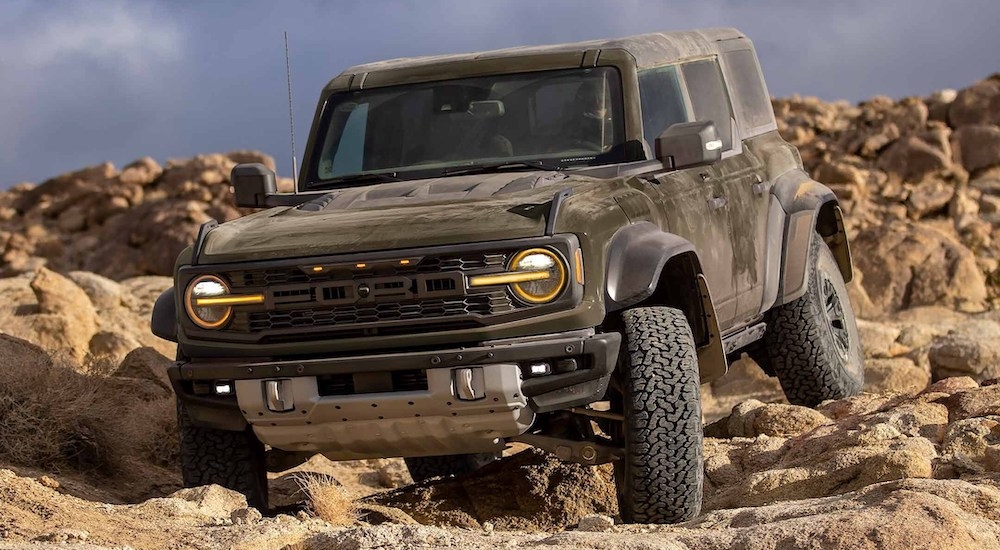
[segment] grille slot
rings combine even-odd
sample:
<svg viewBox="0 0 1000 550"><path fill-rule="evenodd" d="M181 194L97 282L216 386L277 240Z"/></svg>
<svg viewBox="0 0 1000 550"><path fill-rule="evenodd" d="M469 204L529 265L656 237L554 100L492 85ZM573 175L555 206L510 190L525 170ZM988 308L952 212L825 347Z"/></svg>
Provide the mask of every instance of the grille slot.
<svg viewBox="0 0 1000 550"><path fill-rule="evenodd" d="M318 395L323 396L334 396L355 395L363 392L356 391L359 384L355 383L355 374L329 374L317 376ZM391 392L414 391L426 391L428 387L426 371L419 369L392 371L388 373L391 380Z"/></svg>

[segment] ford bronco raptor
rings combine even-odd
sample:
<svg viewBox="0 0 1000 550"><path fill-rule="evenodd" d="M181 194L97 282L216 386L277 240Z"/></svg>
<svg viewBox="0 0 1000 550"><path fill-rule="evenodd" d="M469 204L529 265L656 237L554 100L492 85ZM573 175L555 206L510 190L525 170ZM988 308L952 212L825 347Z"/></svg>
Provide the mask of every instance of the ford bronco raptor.
<svg viewBox="0 0 1000 550"><path fill-rule="evenodd" d="M495 458L511 441L531 445L583 464L614 463L622 521L670 524L697 515L702 499L702 423L698 386L725 375L730 361L747 354L779 380L790 403L810 405L859 393L864 375L858 330L845 285L853 277L842 211L833 192L804 172L797 150L780 137L752 42L733 28L642 35L622 39L377 62L353 67L331 80L321 93L294 193L276 193L275 173L259 164L237 165L231 172L236 204L262 210L225 224L207 223L177 260L174 287L158 298L152 316L153 333L178 343L178 357L169 372L177 398L183 477L187 486L215 483L244 492L253 506L267 508L267 471L280 471L319 453L334 460L403 456L415 480L467 472Z"/></svg>

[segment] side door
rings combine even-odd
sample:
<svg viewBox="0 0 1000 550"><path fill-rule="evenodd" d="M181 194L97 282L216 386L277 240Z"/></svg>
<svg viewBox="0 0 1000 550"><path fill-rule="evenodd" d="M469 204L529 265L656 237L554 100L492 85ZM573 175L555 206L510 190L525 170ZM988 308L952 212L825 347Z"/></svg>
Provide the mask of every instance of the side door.
<svg viewBox="0 0 1000 550"><path fill-rule="evenodd" d="M713 165L651 174L646 181L651 181L649 193L665 216L663 229L685 238L693 243L700 258L715 306L720 328L724 330L733 324L737 309L737 295L732 276L734 256L731 221L728 212L725 182L718 167ZM705 120L705 102L685 92L683 66L669 65L639 72L639 83L644 135L651 159L654 140L672 124L694 120Z"/></svg>
<svg viewBox="0 0 1000 550"><path fill-rule="evenodd" d="M772 306L778 288L782 242L768 237L782 226L782 210L771 194L773 183L768 172L766 158L780 140L775 139L777 127L766 86L755 53L746 39L732 39L719 44L721 64L734 109L742 152L738 157L733 157L731 169L733 176L730 189L734 204L731 214L737 253L753 261L738 273L739 300L738 315L748 319Z"/></svg>

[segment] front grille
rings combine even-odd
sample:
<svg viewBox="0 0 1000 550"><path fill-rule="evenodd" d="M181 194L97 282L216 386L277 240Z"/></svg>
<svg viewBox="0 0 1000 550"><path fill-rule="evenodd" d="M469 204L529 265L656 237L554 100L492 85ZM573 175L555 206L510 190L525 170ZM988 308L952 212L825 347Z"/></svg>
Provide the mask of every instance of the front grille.
<svg viewBox="0 0 1000 550"><path fill-rule="evenodd" d="M487 294L472 295L462 299L440 300L431 300L407 303L356 304L347 306L323 308L314 307L281 311L271 311L237 314L234 324L240 324L240 317L245 315L247 330L251 332L308 327L340 327L353 325L399 321L444 318L459 316L478 315L482 316L510 311L514 308L510 298L505 291L495 291Z"/></svg>
<svg viewBox="0 0 1000 550"><path fill-rule="evenodd" d="M465 273L497 272L504 269L513 250L444 255L429 255L407 258L402 251L400 259L366 264L324 264L314 271L307 259L299 263L229 270L223 273L235 292L264 292L268 306L237 308L224 332L259 335L261 342L273 343L302 341L318 337L346 338L480 327L480 318L511 312L519 307L504 289L474 289L466 292L464 285Z"/></svg>

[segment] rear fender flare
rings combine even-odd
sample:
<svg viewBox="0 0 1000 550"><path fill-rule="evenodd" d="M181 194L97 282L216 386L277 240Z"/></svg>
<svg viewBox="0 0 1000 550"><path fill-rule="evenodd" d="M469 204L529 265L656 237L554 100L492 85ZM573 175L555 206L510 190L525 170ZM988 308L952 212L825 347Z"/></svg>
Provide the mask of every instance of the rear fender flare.
<svg viewBox="0 0 1000 550"><path fill-rule="evenodd" d="M780 277L776 305L790 302L802 296L806 291L810 241L814 232L819 233L834 254L845 282L853 280L852 260L842 211L837 198L830 188L811 179L804 171L795 169L777 178L772 192L785 212L783 227L774 228L781 232L782 251Z"/></svg>

